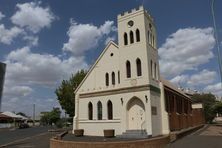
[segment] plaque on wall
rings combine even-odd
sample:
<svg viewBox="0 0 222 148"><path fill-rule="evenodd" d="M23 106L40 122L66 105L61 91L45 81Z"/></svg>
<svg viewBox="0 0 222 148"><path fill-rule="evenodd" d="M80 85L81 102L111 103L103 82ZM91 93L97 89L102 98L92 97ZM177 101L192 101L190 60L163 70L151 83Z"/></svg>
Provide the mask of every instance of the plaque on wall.
<svg viewBox="0 0 222 148"><path fill-rule="evenodd" d="M132 79L130 82L132 86L136 86L137 84L137 80L136 79Z"/></svg>

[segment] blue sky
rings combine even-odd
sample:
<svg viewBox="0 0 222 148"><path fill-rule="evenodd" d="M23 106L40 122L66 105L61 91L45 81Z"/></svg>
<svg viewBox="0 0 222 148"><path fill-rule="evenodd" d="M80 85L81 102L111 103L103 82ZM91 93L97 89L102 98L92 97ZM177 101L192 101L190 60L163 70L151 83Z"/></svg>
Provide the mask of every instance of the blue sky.
<svg viewBox="0 0 222 148"><path fill-rule="evenodd" d="M176 85L186 88L196 89L202 92L211 92L219 96L222 94L218 71L217 56L215 41L213 34L213 26L210 5L210 0L182 0L184 1L172 0L165 1L159 0L123 0L119 1L107 0L95 0L91 1L87 0L68 0L64 1L58 0L30 1L24 0L2 0L0 3L0 61L7 63L7 69L5 85L3 96L2 107L3 111L21 111L31 115L32 113L32 104L36 104L36 112L51 110L52 107L59 106L54 93L55 89L63 79L65 79L80 69L88 69L101 52L109 40L113 40L117 43L117 15L125 11L138 7L143 3L144 6L151 14L154 17L158 33L158 43L161 74ZM222 14L222 1L215 0L215 12L217 23L220 46L222 45L222 24L220 14Z"/></svg>

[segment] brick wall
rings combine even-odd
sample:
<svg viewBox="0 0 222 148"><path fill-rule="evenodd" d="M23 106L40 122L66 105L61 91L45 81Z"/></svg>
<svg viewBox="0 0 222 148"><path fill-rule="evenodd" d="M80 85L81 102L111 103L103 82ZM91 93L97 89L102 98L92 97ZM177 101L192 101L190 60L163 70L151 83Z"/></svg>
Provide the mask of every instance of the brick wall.
<svg viewBox="0 0 222 148"><path fill-rule="evenodd" d="M53 139L50 139L50 148L118 148L116 147L123 148L162 148L166 147L170 140L169 136L164 136L160 137L154 138L149 139L132 141L128 141L112 142L84 142L66 141Z"/></svg>

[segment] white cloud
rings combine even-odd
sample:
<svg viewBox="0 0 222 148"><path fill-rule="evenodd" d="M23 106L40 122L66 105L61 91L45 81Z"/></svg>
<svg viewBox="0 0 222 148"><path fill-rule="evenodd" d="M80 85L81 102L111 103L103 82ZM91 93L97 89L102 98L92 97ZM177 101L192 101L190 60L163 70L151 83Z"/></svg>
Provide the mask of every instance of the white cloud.
<svg viewBox="0 0 222 148"><path fill-rule="evenodd" d="M106 37L108 38L105 40L105 45L106 45L111 41L115 41L116 37L114 36L110 37Z"/></svg>
<svg viewBox="0 0 222 148"><path fill-rule="evenodd" d="M63 51L67 51L71 52L76 56L81 56L85 53L84 52L92 48L97 46L99 41L105 36L109 34L110 32L115 31L115 27L113 26L114 22L112 21L106 21L103 25L99 27L95 26L92 24L79 24L71 20L71 25L67 33L67 34L69 38L68 42L63 45Z"/></svg>
<svg viewBox="0 0 222 148"><path fill-rule="evenodd" d="M188 75L189 74L184 74L176 76L170 80L173 83L179 86L187 87L189 88L193 88L197 87L199 88L205 86L209 84L211 84L216 81L217 75L218 74L214 71L210 71L206 69L205 69L201 71L200 72Z"/></svg>
<svg viewBox="0 0 222 148"><path fill-rule="evenodd" d="M197 69L197 67L205 63L209 62L209 60L213 57L213 53L212 50L215 44L215 40L213 34L213 30L210 26L209 28L190 28L180 29L174 33L169 36L166 40L166 42L159 48L160 62L160 69L162 74L166 77L171 77L171 78L184 72L188 70L193 70Z"/></svg>
<svg viewBox="0 0 222 148"><path fill-rule="evenodd" d="M21 111L29 114L29 110L32 110L32 104L36 103L36 111L37 113L41 111L48 110L55 106L59 106L58 102L55 98L54 93L55 87L60 83L62 79L66 79L70 77L71 74L76 72L80 69L85 69L89 67L84 60L84 57L70 57L66 59L62 59L56 56L49 54L45 54L33 53L30 49L30 47L24 47L11 52L7 55L5 63L7 64L7 69L5 81L5 86L4 90L3 95L2 109L12 111ZM38 89L48 91L45 97L45 91L42 92ZM52 97L46 98L53 95L54 99L52 101ZM35 93L38 93L41 92L37 97ZM51 95L49 91L52 93Z"/></svg>
<svg viewBox="0 0 222 148"><path fill-rule="evenodd" d="M4 93L4 95L8 97L9 98L15 98L15 97L17 98L26 96L30 94L33 90L31 87L27 86L5 86Z"/></svg>
<svg viewBox="0 0 222 148"><path fill-rule="evenodd" d="M42 28L46 27L50 27L51 24L55 17L51 11L49 7L44 8L40 6L40 2L32 2L28 3L18 4L16 6L18 9L16 13L11 17L12 22L15 24L20 26L21 27L25 27L31 31L35 33L39 32Z"/></svg>
<svg viewBox="0 0 222 148"><path fill-rule="evenodd" d="M5 17L5 16L1 11L0 14L0 20Z"/></svg>
<svg viewBox="0 0 222 148"><path fill-rule="evenodd" d="M63 78L67 78L70 74L75 72L80 69L85 68L83 69L87 68L87 65L84 60L84 57L72 57L63 60L53 55L47 54L42 54L32 53L29 48L30 47L23 47L25 48L18 49L9 53L6 59L7 68L6 79L6 84L8 83L25 84L38 84L44 86L54 86L57 82Z"/></svg>
<svg viewBox="0 0 222 148"><path fill-rule="evenodd" d="M189 77L188 75L179 75L170 80L171 82L177 85L180 85L186 82L188 82L186 81L190 78Z"/></svg>
<svg viewBox="0 0 222 148"><path fill-rule="evenodd" d="M222 87L221 83L217 83L215 84L209 85L204 88L205 93L206 92L210 92L219 96L222 96L222 89L221 85Z"/></svg>
<svg viewBox="0 0 222 148"><path fill-rule="evenodd" d="M205 69L200 72L196 74L192 75L187 83L192 86L202 85L203 84L210 84L214 82L216 80L217 74L215 71L210 71Z"/></svg>
<svg viewBox="0 0 222 148"><path fill-rule="evenodd" d="M28 41L28 45L31 47L32 46L37 46L38 44L39 38L36 36L29 36L27 35L23 37L23 40Z"/></svg>
<svg viewBox="0 0 222 148"><path fill-rule="evenodd" d="M20 34L24 32L23 30L17 27L13 27L10 29L6 29L4 25L2 24L0 24L0 42L6 44L10 44L13 40L13 39L19 35Z"/></svg>

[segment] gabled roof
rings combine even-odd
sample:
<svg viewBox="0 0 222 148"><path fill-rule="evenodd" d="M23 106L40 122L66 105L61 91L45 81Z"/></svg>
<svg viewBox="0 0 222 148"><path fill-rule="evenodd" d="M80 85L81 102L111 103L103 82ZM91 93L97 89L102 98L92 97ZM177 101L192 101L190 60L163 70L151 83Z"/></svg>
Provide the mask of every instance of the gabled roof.
<svg viewBox="0 0 222 148"><path fill-rule="evenodd" d="M20 115L17 115L11 112L7 111L5 112L4 112L1 114L8 116L12 118L23 119L21 120L25 120L29 119L25 117Z"/></svg>
<svg viewBox="0 0 222 148"><path fill-rule="evenodd" d="M86 75L82 81L79 85L74 92L76 93L85 81L96 65L98 63L105 53L110 46L113 45L117 48L119 48L117 44L115 42L111 41L109 41L109 42L100 55L97 59L96 61L90 68Z"/></svg>
<svg viewBox="0 0 222 148"><path fill-rule="evenodd" d="M0 120L3 119L13 119L9 116L5 115L1 113L0 114Z"/></svg>

